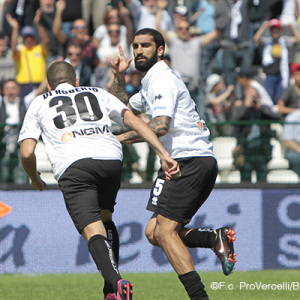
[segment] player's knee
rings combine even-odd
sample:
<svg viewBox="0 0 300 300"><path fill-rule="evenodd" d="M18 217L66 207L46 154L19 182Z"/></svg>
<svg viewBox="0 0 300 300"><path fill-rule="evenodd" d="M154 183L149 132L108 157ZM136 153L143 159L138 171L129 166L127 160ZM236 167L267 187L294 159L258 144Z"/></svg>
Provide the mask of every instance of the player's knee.
<svg viewBox="0 0 300 300"><path fill-rule="evenodd" d="M176 229L162 226L157 225L155 228L154 233L154 238L161 247L164 244L169 244L180 239L178 231Z"/></svg>
<svg viewBox="0 0 300 300"><path fill-rule="evenodd" d="M153 245L156 245L154 239L154 234L153 230L147 227L146 227L145 231L145 235L149 242L150 243Z"/></svg>

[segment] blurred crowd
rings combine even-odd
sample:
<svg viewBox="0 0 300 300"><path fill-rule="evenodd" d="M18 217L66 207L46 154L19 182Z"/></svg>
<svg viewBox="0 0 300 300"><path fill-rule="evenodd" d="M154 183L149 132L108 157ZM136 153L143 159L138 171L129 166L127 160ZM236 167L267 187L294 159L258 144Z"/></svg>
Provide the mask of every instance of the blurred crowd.
<svg viewBox="0 0 300 300"><path fill-rule="evenodd" d="M233 152L235 168L241 171L241 181L251 181L251 175L254 170L258 181L265 181L268 171L267 164L271 160L272 148L270 141L273 137L281 139L286 148L285 154L291 168L300 176L300 125L295 124L300 121L300 53L299 48L300 0L128 0L0 0L0 81L1 85L0 112L0 182L25 183L27 179L19 165L17 136L27 108L36 96L47 90L46 71L51 62L58 60L68 61L75 69L81 86L98 86L110 92L112 84L112 74L110 63L119 53L118 45L122 46L126 58L132 57L131 48L134 32L145 27L155 28L162 33L166 41L165 61L186 84L194 101L200 116L210 124L212 138L220 136L234 136L237 140L237 146ZM138 170L137 162L139 158L134 146L124 146L124 165L123 180L131 180L133 170ZM142 77L133 64L126 75L127 90L130 96L140 91ZM289 120L290 124L285 124L280 137L271 128L270 124L257 125L263 120ZM152 181L155 159L155 154L149 149L147 169L143 179ZM240 125L230 125L227 121L241 121Z"/></svg>

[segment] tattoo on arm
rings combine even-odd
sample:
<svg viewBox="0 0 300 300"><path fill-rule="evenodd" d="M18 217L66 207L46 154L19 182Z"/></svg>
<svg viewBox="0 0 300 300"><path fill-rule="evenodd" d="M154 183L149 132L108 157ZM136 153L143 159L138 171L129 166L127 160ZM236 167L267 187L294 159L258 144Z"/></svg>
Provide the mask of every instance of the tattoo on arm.
<svg viewBox="0 0 300 300"><path fill-rule="evenodd" d="M161 116L163 117L157 117L151 120L148 124L149 126L154 132L158 137L165 135L168 132L171 120L170 118L166 116ZM140 142L144 142L144 141L139 135L136 131L129 131L122 134L123 139L122 144L136 143Z"/></svg>
<svg viewBox="0 0 300 300"><path fill-rule="evenodd" d="M128 144L133 143L144 142L144 141L139 135L136 131L131 131L127 132L123 134L124 140L122 143L123 144Z"/></svg>
<svg viewBox="0 0 300 300"><path fill-rule="evenodd" d="M169 130L171 120L169 117L165 116L160 116L162 117L157 117L151 120L148 124L151 129L155 132L158 137L160 137L166 134Z"/></svg>
<svg viewBox="0 0 300 300"><path fill-rule="evenodd" d="M114 78L114 79L112 87L112 91L114 96L115 96L122 102L126 105L128 104L129 99L128 95L126 91L126 87L125 78L120 79Z"/></svg>

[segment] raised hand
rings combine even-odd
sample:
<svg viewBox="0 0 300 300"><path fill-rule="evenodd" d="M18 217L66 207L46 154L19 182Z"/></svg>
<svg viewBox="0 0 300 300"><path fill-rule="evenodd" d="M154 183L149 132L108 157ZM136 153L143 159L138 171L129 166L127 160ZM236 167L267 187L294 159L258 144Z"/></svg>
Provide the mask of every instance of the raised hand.
<svg viewBox="0 0 300 300"><path fill-rule="evenodd" d="M123 49L122 49L121 45L118 45L120 56L117 56L111 63L111 67L113 72L115 76L122 75L124 75L126 70L128 69L133 58L129 58L127 61L124 55Z"/></svg>
<svg viewBox="0 0 300 300"><path fill-rule="evenodd" d="M42 14L42 10L41 9L37 9L36 12L34 19L34 24L38 25L39 24L40 24Z"/></svg>
<svg viewBox="0 0 300 300"><path fill-rule="evenodd" d="M18 21L9 14L6 14L6 19L9 24L12 28L19 28L19 24Z"/></svg>
<svg viewBox="0 0 300 300"><path fill-rule="evenodd" d="M56 3L56 10L59 11L63 11L65 9L66 5L66 0L58 0Z"/></svg>
<svg viewBox="0 0 300 300"><path fill-rule="evenodd" d="M157 3L158 8L162 10L166 9L166 8L168 5L168 1L166 0L158 0Z"/></svg>
<svg viewBox="0 0 300 300"><path fill-rule="evenodd" d="M119 1L118 6L119 4L119 9L121 17L121 18L128 17L130 14L130 12L128 8L124 6L123 2L121 1Z"/></svg>

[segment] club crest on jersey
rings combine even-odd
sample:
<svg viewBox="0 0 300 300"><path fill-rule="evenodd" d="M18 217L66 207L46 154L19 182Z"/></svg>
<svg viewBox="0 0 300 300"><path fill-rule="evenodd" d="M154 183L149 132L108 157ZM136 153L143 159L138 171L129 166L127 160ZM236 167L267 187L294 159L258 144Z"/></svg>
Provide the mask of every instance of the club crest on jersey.
<svg viewBox="0 0 300 300"><path fill-rule="evenodd" d="M202 120L201 119L198 123L198 125L200 128L202 132L207 130L207 128L206 123Z"/></svg>
<svg viewBox="0 0 300 300"><path fill-rule="evenodd" d="M107 125L106 125L102 127L102 129L99 127L94 127L76 130L66 133L63 134L61 138L62 141L65 142L70 142L73 138L84 137L82 136L96 137L101 135L102 136L110 136L111 133Z"/></svg>
<svg viewBox="0 0 300 300"><path fill-rule="evenodd" d="M163 98L164 97L160 94L156 95L155 96L155 100L159 100Z"/></svg>

